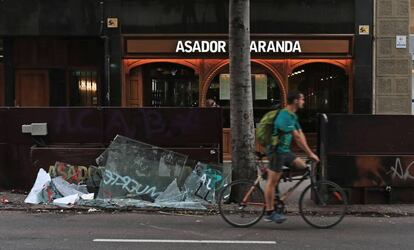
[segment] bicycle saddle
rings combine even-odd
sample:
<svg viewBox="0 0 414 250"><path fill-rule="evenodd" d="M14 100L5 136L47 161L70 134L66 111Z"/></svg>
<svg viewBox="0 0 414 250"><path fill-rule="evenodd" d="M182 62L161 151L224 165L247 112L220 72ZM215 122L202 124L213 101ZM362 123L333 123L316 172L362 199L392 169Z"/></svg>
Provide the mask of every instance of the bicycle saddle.
<svg viewBox="0 0 414 250"><path fill-rule="evenodd" d="M255 153L258 158L261 159L265 157L267 155L261 152L257 151Z"/></svg>

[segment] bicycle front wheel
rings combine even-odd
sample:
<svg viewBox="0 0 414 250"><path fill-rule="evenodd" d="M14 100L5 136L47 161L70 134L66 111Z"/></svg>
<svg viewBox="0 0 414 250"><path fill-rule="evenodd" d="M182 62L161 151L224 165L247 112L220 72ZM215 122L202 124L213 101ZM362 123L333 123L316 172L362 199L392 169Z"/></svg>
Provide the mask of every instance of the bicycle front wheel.
<svg viewBox="0 0 414 250"><path fill-rule="evenodd" d="M233 182L223 188L220 193L218 203L219 210L222 217L229 224L236 227L249 227L260 221L264 214L265 210L265 201L263 192L260 188L249 181L242 180Z"/></svg>
<svg viewBox="0 0 414 250"><path fill-rule="evenodd" d="M299 208L300 214L306 223L316 228L324 229L333 227L342 221L346 213L347 207L347 198L342 188L338 185L330 181L323 180L316 182L313 186L312 184L305 188L300 197L299 202Z"/></svg>

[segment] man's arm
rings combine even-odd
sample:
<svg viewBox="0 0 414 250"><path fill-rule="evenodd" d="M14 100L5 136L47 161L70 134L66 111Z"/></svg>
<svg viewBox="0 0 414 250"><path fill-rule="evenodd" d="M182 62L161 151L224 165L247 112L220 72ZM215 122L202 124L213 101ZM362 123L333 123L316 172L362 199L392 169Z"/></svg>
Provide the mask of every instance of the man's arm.
<svg viewBox="0 0 414 250"><path fill-rule="evenodd" d="M319 158L313 152L308 145L306 138L302 130L294 130L292 133L295 140L298 146L303 150L304 150L307 155L313 160L317 162L319 162Z"/></svg>

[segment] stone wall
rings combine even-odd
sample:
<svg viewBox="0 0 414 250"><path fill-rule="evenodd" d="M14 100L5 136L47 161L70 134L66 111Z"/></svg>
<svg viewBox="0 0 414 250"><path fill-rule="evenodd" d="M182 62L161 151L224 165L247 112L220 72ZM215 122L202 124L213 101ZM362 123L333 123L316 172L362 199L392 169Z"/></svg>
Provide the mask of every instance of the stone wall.
<svg viewBox="0 0 414 250"><path fill-rule="evenodd" d="M410 16L411 14L410 21L410 33L413 34L414 34L414 17L413 19L414 15L413 17L414 13L414 0L410 0L410 5L411 3L410 10Z"/></svg>
<svg viewBox="0 0 414 250"><path fill-rule="evenodd" d="M410 19L410 0L374 0L376 13L374 23L375 29L375 78L374 82L375 114L411 114L411 71L412 63L408 48ZM396 48L396 35L403 35L407 36L407 49Z"/></svg>

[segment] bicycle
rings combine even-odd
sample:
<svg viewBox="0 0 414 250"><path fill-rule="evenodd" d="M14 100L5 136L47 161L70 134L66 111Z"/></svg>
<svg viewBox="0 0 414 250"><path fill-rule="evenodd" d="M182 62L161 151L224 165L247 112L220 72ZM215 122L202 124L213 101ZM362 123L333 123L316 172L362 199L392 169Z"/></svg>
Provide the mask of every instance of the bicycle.
<svg viewBox="0 0 414 250"><path fill-rule="evenodd" d="M316 228L321 229L331 228L342 221L347 211L347 198L342 188L335 183L327 180L317 180L316 175L316 164L308 160L306 170L301 176L292 178L292 170L288 167L284 166L281 181L291 181L298 180L296 184L281 195L279 191L279 184L276 188L275 200L276 210L286 213L285 202L291 193L305 180L310 179L310 183L302 192L299 199L299 213L306 223ZM264 194L260 186L260 182L266 179L266 175L267 169L262 160L265 155L259 152L255 152L258 159L256 167L258 174L256 180L252 182L248 180L241 180L235 181L223 187L219 194L218 205L221 216L229 224L236 227L249 227L259 222L264 215L265 211L265 203ZM229 194L233 190L232 196ZM234 193L234 190L239 193Z"/></svg>

